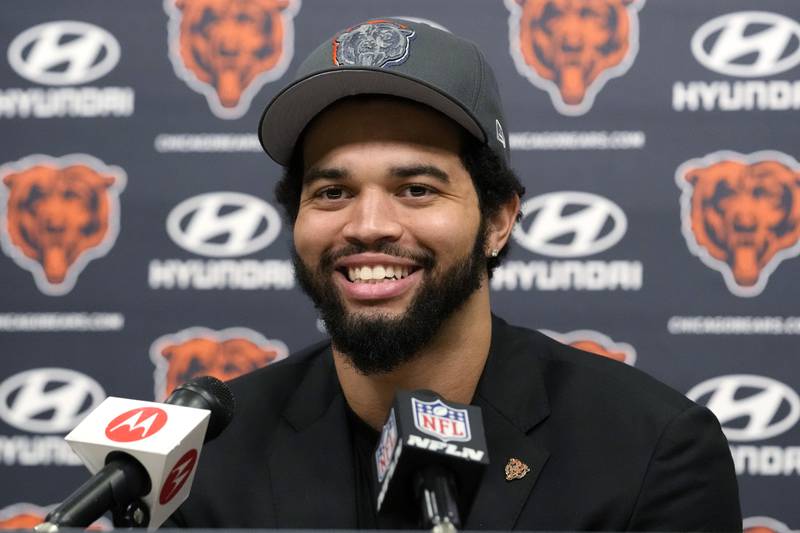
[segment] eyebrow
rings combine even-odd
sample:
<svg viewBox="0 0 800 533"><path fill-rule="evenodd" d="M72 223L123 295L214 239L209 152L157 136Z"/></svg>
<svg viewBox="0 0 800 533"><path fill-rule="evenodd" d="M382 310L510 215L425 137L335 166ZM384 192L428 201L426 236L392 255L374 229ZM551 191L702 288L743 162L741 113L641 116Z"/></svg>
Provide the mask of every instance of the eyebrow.
<svg viewBox="0 0 800 533"><path fill-rule="evenodd" d="M323 168L313 167L305 173L302 179L302 184L306 186L318 180L325 179L330 179L335 180L347 178L349 174L347 171L341 168Z"/></svg>
<svg viewBox="0 0 800 533"><path fill-rule="evenodd" d="M403 178L425 175L432 177L446 183L450 182L449 176L446 172L435 166L431 165L420 164L418 165L412 165L391 167L389 172L392 177ZM321 179L340 180L350 178L350 173L346 170L338 167L324 168L313 167L306 172L302 180L303 185L307 186L316 181Z"/></svg>
<svg viewBox="0 0 800 533"><path fill-rule="evenodd" d="M444 171L437 167L432 165L422 165L414 165L393 167L389 170L392 176L400 178L406 178L415 176L426 175L437 179L446 183L450 181L448 174Z"/></svg>

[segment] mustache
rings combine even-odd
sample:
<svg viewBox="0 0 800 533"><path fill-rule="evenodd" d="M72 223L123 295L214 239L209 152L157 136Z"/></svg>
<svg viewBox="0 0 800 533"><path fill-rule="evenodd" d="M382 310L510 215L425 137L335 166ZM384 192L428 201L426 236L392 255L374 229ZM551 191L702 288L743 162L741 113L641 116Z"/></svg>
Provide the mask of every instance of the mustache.
<svg viewBox="0 0 800 533"><path fill-rule="evenodd" d="M435 255L432 251L424 248L417 250L410 250L393 243L383 242L379 242L373 245L357 244L349 244L335 250L327 250L323 252L320 258L320 269L325 272L329 272L333 270L333 264L340 259L352 255L369 252L376 253L380 253L413 261L419 265L424 269L431 269L436 265Z"/></svg>

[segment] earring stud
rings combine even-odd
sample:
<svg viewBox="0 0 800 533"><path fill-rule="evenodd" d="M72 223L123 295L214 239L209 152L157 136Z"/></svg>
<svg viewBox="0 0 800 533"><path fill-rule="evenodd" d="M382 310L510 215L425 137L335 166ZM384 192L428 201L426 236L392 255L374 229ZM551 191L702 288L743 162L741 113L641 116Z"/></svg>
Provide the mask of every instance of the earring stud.
<svg viewBox="0 0 800 533"><path fill-rule="evenodd" d="M492 249L491 252L491 257L498 257L499 253L499 250L495 249Z"/></svg>

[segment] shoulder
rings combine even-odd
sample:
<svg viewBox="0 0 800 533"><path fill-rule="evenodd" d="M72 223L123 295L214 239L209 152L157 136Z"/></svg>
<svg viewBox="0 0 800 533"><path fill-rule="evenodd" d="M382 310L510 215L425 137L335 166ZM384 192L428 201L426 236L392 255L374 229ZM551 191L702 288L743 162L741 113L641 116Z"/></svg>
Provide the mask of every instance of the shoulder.
<svg viewBox="0 0 800 533"><path fill-rule="evenodd" d="M228 428L216 439L204 447L204 453L211 456L251 452L264 447L268 443L276 430L282 423L284 413L294 396L302 387L302 383L315 365L324 363L323 359L330 354L328 342L321 342L310 346L293 354L281 361L256 370L227 382L235 401L235 409L233 418ZM312 396L319 391L309 389L301 392Z"/></svg>
<svg viewBox="0 0 800 533"><path fill-rule="evenodd" d="M573 405L579 403L583 411L590 413L599 409L613 409L617 412L639 413L645 416L659 415L669 419L696 405L683 394L646 373L627 364L565 345L535 330L510 325L501 321L502 334L512 339L505 347L540 370L552 409L562 404Z"/></svg>
<svg viewBox="0 0 800 533"><path fill-rule="evenodd" d="M307 347L278 362L239 377L227 383L233 393L236 403L236 414L231 429L235 433L239 427L250 430L248 422L255 419L260 420L262 424L279 416L285 406L307 374L310 368L329 352L330 341L323 341ZM246 424L247 428L241 425Z"/></svg>

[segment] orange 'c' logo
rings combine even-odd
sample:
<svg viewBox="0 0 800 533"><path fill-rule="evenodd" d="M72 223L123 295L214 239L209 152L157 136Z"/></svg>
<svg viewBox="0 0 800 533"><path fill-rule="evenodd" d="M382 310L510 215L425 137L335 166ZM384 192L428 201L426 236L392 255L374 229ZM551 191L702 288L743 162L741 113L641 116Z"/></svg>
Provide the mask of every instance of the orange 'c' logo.
<svg viewBox="0 0 800 533"><path fill-rule="evenodd" d="M538 87L547 91L557 111L566 115L582 115L592 107L595 97L607 80L624 74L630 67L638 51L638 12L644 0L504 0L510 12L509 23L510 51L519 72Z"/></svg>
<svg viewBox="0 0 800 533"><path fill-rule="evenodd" d="M169 54L177 75L186 81L193 90L205 95L212 112L220 118L229 119L239 118L247 112L252 99L265 83L281 78L290 62L293 52L293 18L300 6L300 0L165 0L164 6L169 16Z"/></svg>
<svg viewBox="0 0 800 533"><path fill-rule="evenodd" d="M700 159L687 161L677 169L675 180L682 190L681 201L682 229L690 250L707 265L722 273L728 289L737 296L752 297L763 291L771 274L783 260L800 254L800 163L782 152L764 151L746 155L722 150Z"/></svg>

